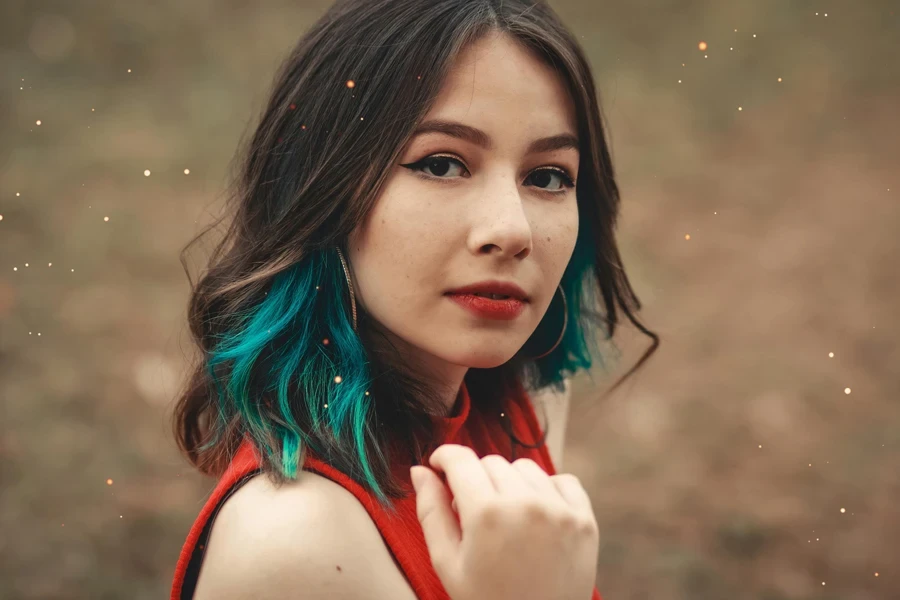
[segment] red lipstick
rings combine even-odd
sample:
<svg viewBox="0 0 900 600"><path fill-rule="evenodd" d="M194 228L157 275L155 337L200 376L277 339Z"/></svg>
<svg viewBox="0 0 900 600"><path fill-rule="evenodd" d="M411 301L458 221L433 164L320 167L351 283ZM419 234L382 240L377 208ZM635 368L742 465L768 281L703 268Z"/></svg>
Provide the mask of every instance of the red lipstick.
<svg viewBox="0 0 900 600"><path fill-rule="evenodd" d="M516 298L496 299L469 294L448 294L448 298L465 308L481 317L502 320L511 320L516 318L524 310L526 303Z"/></svg>
<svg viewBox="0 0 900 600"><path fill-rule="evenodd" d="M529 299L523 289L514 283L493 280L476 283L449 291L445 295L459 305L480 317L501 320L513 320L522 313Z"/></svg>
<svg viewBox="0 0 900 600"><path fill-rule="evenodd" d="M514 283L495 280L483 281L448 291L447 294L474 294L507 296L525 302L530 300L523 289Z"/></svg>

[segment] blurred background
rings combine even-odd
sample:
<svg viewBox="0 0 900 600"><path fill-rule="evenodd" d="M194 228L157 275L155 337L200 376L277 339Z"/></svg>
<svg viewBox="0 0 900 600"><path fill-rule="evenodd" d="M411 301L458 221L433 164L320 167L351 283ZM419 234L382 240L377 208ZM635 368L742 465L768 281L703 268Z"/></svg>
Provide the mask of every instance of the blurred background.
<svg viewBox="0 0 900 600"><path fill-rule="evenodd" d="M856 2L559 0L551 2L579 37L594 67L625 207L618 229L626 266L643 303L642 320L663 338L659 352L628 384L608 395L605 389L641 355L649 340L626 327L616 341L623 354L614 369L576 378L563 470L578 474L590 491L602 534L597 583L606 600L649 599L871 600L900 598L900 179L900 5L894 0ZM329 3L321 1L158 0L154 2L3 0L0 4L0 536L0 599L166 598L177 556L189 528L214 482L195 473L177 453L167 420L190 353L185 322L188 286L178 253L220 207L227 169L240 136L254 126L278 63Z"/></svg>

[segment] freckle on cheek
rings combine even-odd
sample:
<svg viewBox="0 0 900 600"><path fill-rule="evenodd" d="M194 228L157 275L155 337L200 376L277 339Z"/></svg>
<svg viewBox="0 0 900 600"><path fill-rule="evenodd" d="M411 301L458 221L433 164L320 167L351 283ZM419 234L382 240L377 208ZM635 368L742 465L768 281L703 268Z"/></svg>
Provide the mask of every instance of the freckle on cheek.
<svg viewBox="0 0 900 600"><path fill-rule="evenodd" d="M546 239L546 241L550 242L551 240L552 239L548 236Z"/></svg>

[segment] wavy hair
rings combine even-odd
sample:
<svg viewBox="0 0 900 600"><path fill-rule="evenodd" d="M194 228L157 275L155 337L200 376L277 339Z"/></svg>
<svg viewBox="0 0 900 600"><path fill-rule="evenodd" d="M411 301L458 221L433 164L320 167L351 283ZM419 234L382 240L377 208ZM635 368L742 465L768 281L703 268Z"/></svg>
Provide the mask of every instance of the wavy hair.
<svg viewBox="0 0 900 600"><path fill-rule="evenodd" d="M555 69L569 91L576 110L581 157L576 191L580 225L575 250L560 282L567 298L568 326L558 347L540 359L528 359L553 345L562 325L562 303L556 300L520 352L496 369L470 369L464 379L474 407L497 414L518 389L563 388L564 379L601 361L598 339L611 340L621 314L653 341L650 347L614 388L641 366L658 347L659 338L636 319L640 304L626 277L614 235L620 200L590 67L577 41L545 2L532 0L339 0L306 32L278 70L269 99L252 136L241 141L223 215L188 244L180 257L190 280L185 254L201 238L227 223L202 276L192 283L187 318L200 355L174 410L173 425L179 448L204 474L221 475L241 441L248 436L261 452L264 470L277 482L297 478L308 450L358 482L388 508L406 493L390 467L397 451L419 458L428 450L437 433L431 416L441 410L439 396L425 376L400 356L374 320L361 310L355 332L349 314L348 289L337 251L370 212L387 177L418 124L432 106L455 57L470 44L493 32L505 33ZM507 428L514 446L524 444Z"/></svg>

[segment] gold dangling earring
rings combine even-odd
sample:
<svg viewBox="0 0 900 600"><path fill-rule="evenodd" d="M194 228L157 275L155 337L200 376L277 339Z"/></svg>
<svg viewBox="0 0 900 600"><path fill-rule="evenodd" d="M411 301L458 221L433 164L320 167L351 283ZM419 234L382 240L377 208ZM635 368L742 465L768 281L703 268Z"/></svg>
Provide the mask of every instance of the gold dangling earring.
<svg viewBox="0 0 900 600"><path fill-rule="evenodd" d="M357 316L355 295L348 266L340 247L337 247L337 252L341 262L349 290L351 304L352 318L352 323L353 331L357 331Z"/></svg>
<svg viewBox="0 0 900 600"><path fill-rule="evenodd" d="M563 311L564 317L562 329L556 341L550 349L540 355L531 357L525 357L531 360L536 360L545 357L558 347L566 330L568 319L567 302L561 283L558 287L563 303Z"/></svg>

